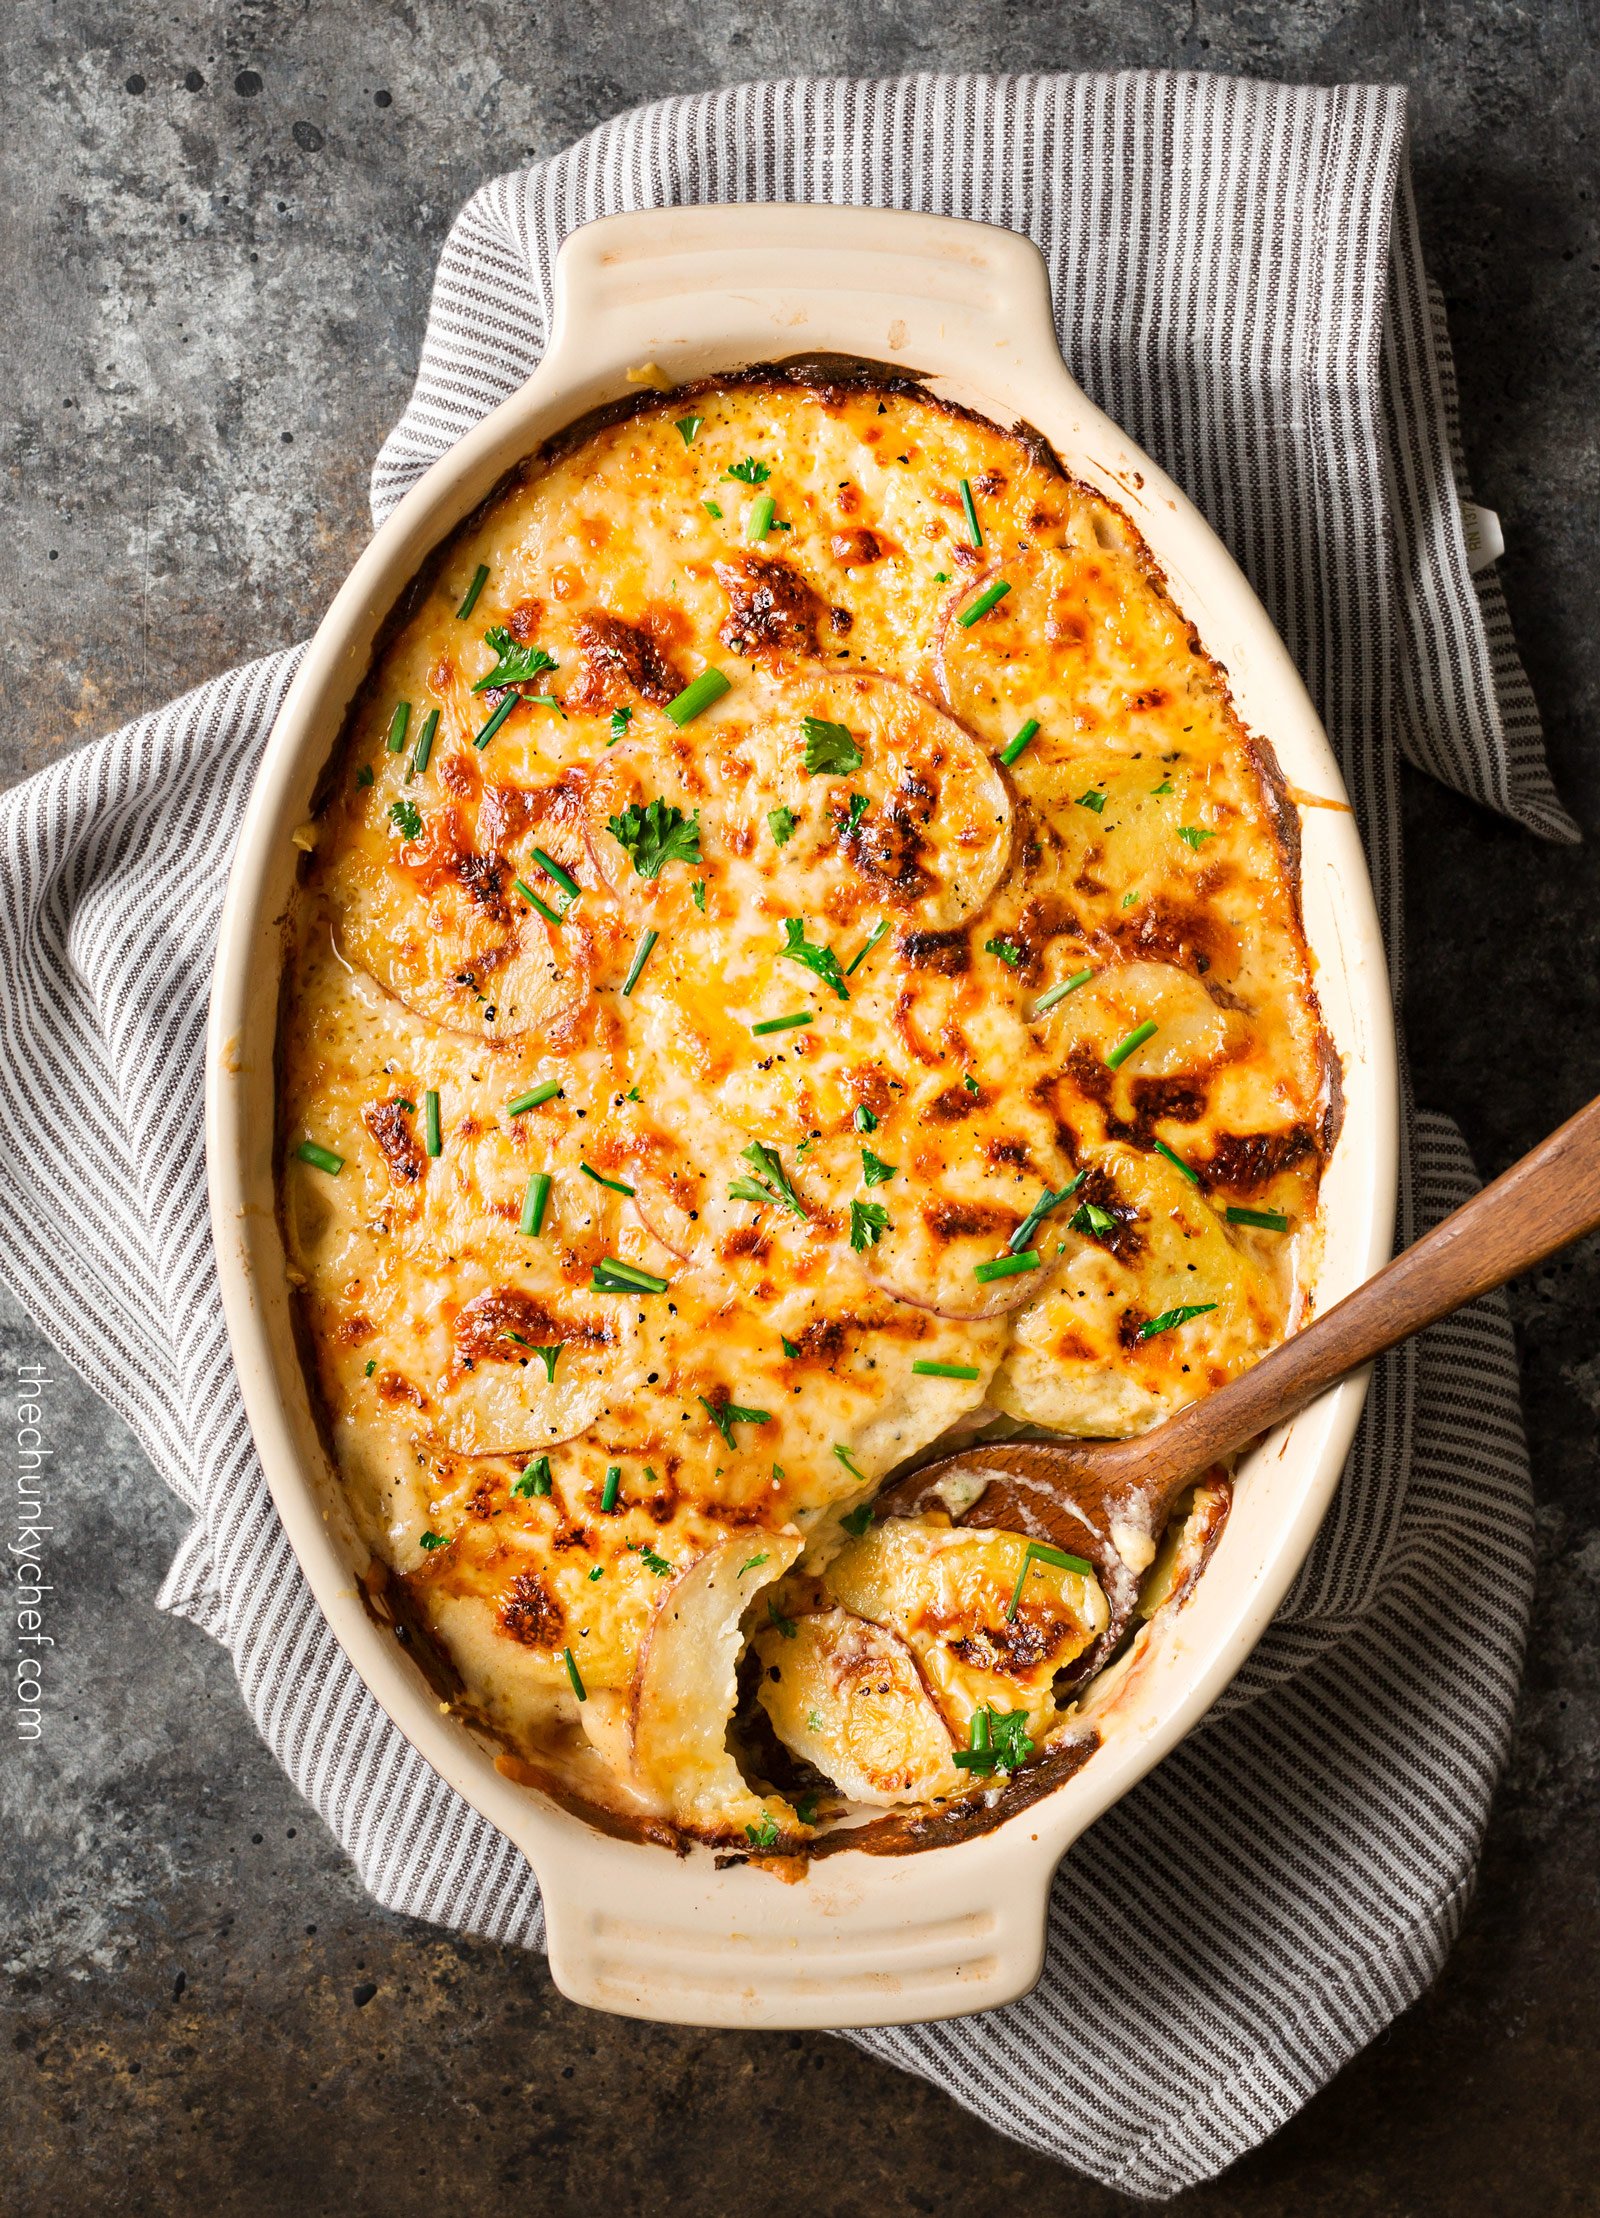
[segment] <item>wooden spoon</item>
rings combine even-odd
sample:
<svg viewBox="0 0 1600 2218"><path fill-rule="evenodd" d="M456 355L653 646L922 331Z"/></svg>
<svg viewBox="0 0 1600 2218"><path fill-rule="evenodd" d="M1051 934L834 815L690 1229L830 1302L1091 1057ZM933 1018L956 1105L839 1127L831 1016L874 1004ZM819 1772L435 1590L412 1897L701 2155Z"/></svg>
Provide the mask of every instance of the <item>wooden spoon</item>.
<svg viewBox="0 0 1600 2218"><path fill-rule="evenodd" d="M1333 1308L1223 1387L1141 1436L1126 1440L1010 1441L956 1452L894 1481L874 1503L878 1518L944 1509L957 1523L1030 1534L1092 1563L1111 1607L1108 1628L1073 1672L1086 1678L1117 1645L1136 1607L1140 1581L1180 1494L1197 1476L1303 1408L1328 1388L1393 1346L1538 1263L1600 1225L1600 1104L1596 1099L1494 1182Z"/></svg>

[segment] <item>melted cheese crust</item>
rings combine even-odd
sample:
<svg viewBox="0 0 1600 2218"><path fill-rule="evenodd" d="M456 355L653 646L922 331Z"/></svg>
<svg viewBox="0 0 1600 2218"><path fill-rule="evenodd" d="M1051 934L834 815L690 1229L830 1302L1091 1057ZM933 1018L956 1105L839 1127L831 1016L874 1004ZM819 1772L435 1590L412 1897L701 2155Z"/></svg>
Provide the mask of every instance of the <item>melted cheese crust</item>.
<svg viewBox="0 0 1600 2218"><path fill-rule="evenodd" d="M1024 1542L921 1523L858 1534L855 1512L908 1457L999 1418L1080 1434L1136 1432L1255 1361L1291 1324L1335 1109L1297 905L1294 826L1266 749L1251 741L1128 520L1024 441L898 385L755 374L647 404L537 457L456 539L381 656L340 747L294 912L280 1056L281 1218L332 1446L363 1535L458 1677L457 1700L557 1789L630 1820L744 1845L795 1844L851 1805L956 1801L984 1784L952 1761L979 1709L1025 1714L1035 1746L1069 1727L1056 1676L1106 1621L1095 1581L1060 1573L1005 1616ZM1031 1236L1036 1269L981 1278L1046 1190L1065 1194ZM659 802L682 824L667 861L619 836ZM507 643L550 658L513 693L484 684ZM728 690L686 724L667 709L708 668ZM306 1141L343 1159L337 1176L298 1155ZM534 1233L529 1181L550 1186Z"/></svg>

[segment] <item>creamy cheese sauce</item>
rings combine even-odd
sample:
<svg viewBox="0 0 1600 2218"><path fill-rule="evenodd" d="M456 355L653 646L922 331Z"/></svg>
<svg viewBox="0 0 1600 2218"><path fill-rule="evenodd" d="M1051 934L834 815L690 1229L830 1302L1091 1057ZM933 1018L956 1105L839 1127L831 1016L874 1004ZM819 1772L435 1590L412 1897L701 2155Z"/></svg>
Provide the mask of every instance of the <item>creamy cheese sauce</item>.
<svg viewBox="0 0 1600 2218"><path fill-rule="evenodd" d="M1026 1559L1024 1540L923 1519L872 1527L864 1505L910 1457L990 1425L1131 1434L1238 1373L1291 1327L1337 1106L1298 913L1294 813L1127 519L1030 443L897 384L759 374L651 401L537 456L455 540L391 634L339 747L295 905L280 1052L281 1214L322 1410L360 1531L391 1578L389 1603L449 1662L455 1699L537 1780L625 1821L760 1850L803 1845L866 1809L957 1807L1074 1730L1060 1675L1107 1622L1095 1579Z"/></svg>

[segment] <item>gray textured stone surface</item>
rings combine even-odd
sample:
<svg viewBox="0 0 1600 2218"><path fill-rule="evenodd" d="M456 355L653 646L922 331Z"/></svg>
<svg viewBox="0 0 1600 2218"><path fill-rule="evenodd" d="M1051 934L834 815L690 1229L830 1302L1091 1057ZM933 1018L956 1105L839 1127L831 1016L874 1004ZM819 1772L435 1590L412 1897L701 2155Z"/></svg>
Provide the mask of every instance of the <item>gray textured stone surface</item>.
<svg viewBox="0 0 1600 2218"><path fill-rule="evenodd" d="M309 630L364 536L367 463L404 398L443 229L475 183L654 93L794 68L1199 66L1312 79L1392 77L1412 85L1423 231L1451 305L1475 484L1506 522L1506 583L1550 729L1558 778L1591 832L1600 824L1600 650L1596 643L1596 73L1593 11L1581 0L1118 4L622 0L613 8L304 0L12 0L0 14L0 323L7 355L0 588L9 660L0 710L0 776L13 776L218 669ZM535 1962L377 1912L252 1734L221 1652L150 1605L183 1519L119 1424L55 1365L60 1646L43 1745L3 1756L4 1924L12 2063L1 2088L8 2210L417 2213L505 2208L725 2214L775 2202L823 2212L1102 2212L1127 2206L1002 2142L934 2095L823 2037L746 2038L644 2028L574 2012ZM1516 1291L1542 1533L1538 1618L1516 1749L1466 1933L1438 1987L1268 2147L1180 2206L1198 2213L1559 2214L1599 2209L1600 1781L1600 1249L1593 1242ZM1419 779L1408 779L1409 1022L1420 1099L1456 1114L1489 1172L1600 1087L1600 864L1593 849L1549 852ZM43 1341L9 1303L0 1304L0 1384Z"/></svg>

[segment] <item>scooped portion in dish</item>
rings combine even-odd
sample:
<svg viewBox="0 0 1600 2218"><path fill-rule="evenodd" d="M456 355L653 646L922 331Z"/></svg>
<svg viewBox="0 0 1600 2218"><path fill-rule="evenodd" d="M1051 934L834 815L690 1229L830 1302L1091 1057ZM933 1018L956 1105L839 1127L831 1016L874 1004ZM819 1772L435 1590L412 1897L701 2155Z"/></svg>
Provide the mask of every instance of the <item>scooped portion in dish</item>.
<svg viewBox="0 0 1600 2218"><path fill-rule="evenodd" d="M367 1588L454 1707L500 1744L504 1769L616 1827L753 1854L824 1853L843 1842L914 1848L996 1819L1094 1743L1082 1704L1106 1659L1107 1602L1088 1564L1032 1537L942 1517L876 1518L877 1491L919 1457L1022 1430L1129 1436L1235 1376L1294 1326L1338 1099L1299 917L1297 825L1266 740L1250 737L1129 519L1042 447L885 374L761 370L613 410L538 452L457 535L396 617L333 757L293 903L279 1054L280 1214L309 1368L346 1501L373 1560ZM1221 1479L1194 1494L1145 1577L1146 1616L1179 1606L1227 1514Z"/></svg>

